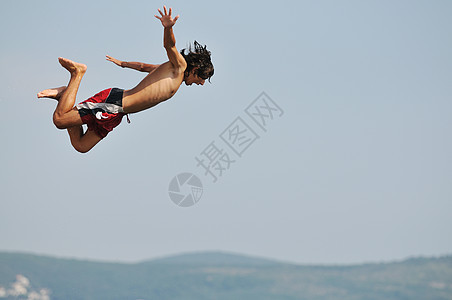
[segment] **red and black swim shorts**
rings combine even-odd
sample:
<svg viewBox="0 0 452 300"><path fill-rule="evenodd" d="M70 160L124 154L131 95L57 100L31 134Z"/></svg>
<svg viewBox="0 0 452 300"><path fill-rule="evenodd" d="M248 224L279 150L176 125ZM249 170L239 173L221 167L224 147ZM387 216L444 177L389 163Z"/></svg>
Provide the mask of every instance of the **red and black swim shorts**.
<svg viewBox="0 0 452 300"><path fill-rule="evenodd" d="M111 88L102 91L90 98L76 105L76 107L84 124L87 124L89 130L93 130L99 137L104 138L111 131L120 124L124 115L122 104L123 94L124 90L117 88Z"/></svg>

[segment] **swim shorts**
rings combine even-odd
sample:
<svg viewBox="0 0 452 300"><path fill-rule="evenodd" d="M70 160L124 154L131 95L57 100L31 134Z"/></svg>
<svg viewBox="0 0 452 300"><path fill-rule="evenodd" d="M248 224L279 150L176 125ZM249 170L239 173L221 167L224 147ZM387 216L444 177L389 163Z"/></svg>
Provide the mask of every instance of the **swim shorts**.
<svg viewBox="0 0 452 300"><path fill-rule="evenodd" d="M111 88L102 91L90 98L76 105L76 107L84 124L87 124L89 130L94 131L99 137L104 138L111 131L120 124L124 115L122 104L123 94L124 90L117 88Z"/></svg>

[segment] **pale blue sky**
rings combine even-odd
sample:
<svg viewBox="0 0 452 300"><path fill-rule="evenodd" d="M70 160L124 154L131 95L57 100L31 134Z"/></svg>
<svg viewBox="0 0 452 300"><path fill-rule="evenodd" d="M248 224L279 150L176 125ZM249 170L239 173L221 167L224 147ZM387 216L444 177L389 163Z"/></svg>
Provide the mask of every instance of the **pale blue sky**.
<svg viewBox="0 0 452 300"><path fill-rule="evenodd" d="M0 51L0 102L3 112L0 122L1 154L0 250L21 251L70 257L126 261L135 261L185 252L212 250L229 251L301 263L349 263L392 260L421 255L452 254L452 84L452 2L448 1L279 1L274 3L238 1L172 1L168 3L145 1L1 1L0 30L2 39ZM162 26L153 16L164 3L181 16L174 29L179 50L195 39L209 47L216 70L211 84L181 88L171 100L149 110L131 116L131 125L125 121L87 155L76 153L69 144L67 133L54 128L51 118L55 103L50 100L38 100L34 97L40 89L67 84L68 73L58 65L57 57L62 56L87 64L88 70L79 91L79 102L108 87L131 88L143 78L143 73L119 68L105 60L106 53L119 59L159 63L166 59L162 43ZM195 157L227 127L264 90L285 112L215 184L196 167ZM205 186L203 198L192 208L180 208L172 203L167 193L170 180L180 172L198 173Z"/></svg>

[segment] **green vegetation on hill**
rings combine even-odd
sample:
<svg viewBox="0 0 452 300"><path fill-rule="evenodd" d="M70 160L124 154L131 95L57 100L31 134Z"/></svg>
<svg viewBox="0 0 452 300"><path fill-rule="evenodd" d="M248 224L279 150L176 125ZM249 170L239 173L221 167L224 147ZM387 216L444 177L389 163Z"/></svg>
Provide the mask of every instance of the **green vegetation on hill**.
<svg viewBox="0 0 452 300"><path fill-rule="evenodd" d="M220 253L202 253L177 256L134 264L93 262L13 253L0 253L0 299L28 299L24 296L13 296L8 294L8 289L13 286L17 275L21 274L30 281L29 290L38 291L42 289L50 289L50 299L131 299L186 300L219 299L245 300L256 299L262 300L317 299L327 300L340 299L352 300L357 299L375 300L406 299L452 299L452 257L410 259L400 262L380 264L369 264L350 266L301 266L237 255Z"/></svg>

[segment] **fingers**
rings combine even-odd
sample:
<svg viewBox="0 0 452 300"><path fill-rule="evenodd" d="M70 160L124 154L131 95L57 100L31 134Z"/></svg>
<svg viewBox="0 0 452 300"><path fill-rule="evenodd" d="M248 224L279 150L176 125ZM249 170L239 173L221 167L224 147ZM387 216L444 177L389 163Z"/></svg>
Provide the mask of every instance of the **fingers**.
<svg viewBox="0 0 452 300"><path fill-rule="evenodd" d="M158 11L162 17L167 16L171 16L172 12L172 8L170 6L169 11L167 10L166 6L163 6L164 12L164 14L159 8Z"/></svg>
<svg viewBox="0 0 452 300"><path fill-rule="evenodd" d="M121 61L118 60L108 55L106 55L106 60L112 62L117 65L120 66L121 66Z"/></svg>
<svg viewBox="0 0 452 300"><path fill-rule="evenodd" d="M163 6L163 13L161 9L158 9L160 16L156 15L153 15L158 19L162 22L162 23L167 21L168 20L174 24L177 20L179 17L179 15L177 15L173 20L171 16L172 14L172 10L171 6L168 10L166 6Z"/></svg>

